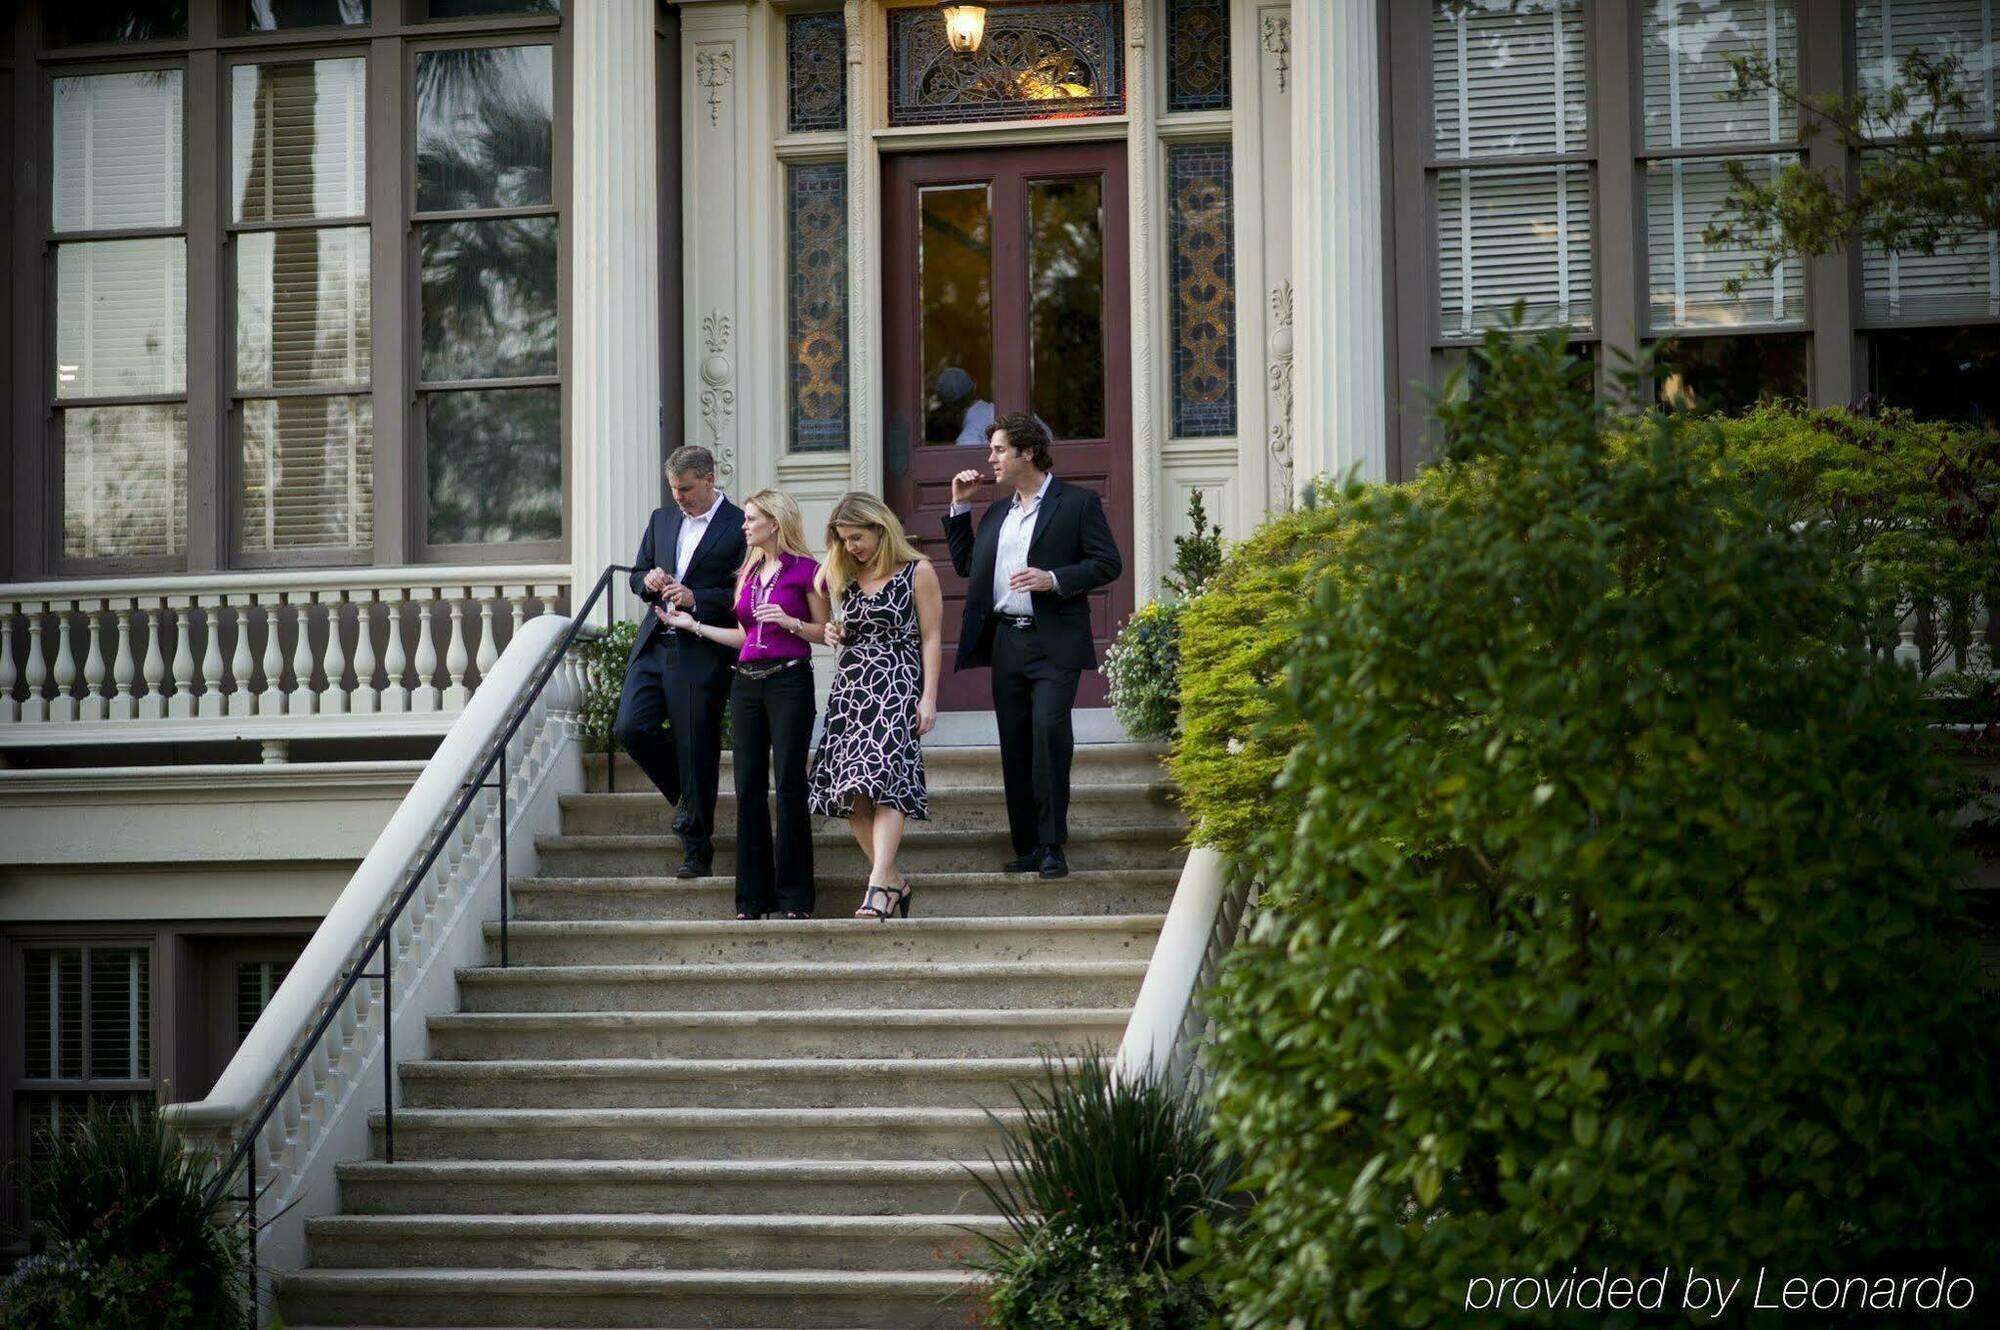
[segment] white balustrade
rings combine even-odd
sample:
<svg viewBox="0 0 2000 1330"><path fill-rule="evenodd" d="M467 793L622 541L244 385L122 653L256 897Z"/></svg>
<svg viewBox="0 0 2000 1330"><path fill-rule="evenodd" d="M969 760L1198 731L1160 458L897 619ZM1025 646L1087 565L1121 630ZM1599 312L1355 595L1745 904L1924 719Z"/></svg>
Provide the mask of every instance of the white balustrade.
<svg viewBox="0 0 2000 1330"><path fill-rule="evenodd" d="M220 739L271 740L318 735L442 734L529 619L563 608L571 577L566 565L507 569L505 583L483 568L321 570L49 583L0 587L0 746Z"/></svg>

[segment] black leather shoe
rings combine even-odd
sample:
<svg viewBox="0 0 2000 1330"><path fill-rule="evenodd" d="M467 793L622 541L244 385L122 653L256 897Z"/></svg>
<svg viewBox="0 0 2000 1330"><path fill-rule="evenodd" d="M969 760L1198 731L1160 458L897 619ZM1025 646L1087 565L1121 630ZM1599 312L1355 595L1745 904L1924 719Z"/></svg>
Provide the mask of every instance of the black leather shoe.
<svg viewBox="0 0 2000 1330"><path fill-rule="evenodd" d="M1002 871L1008 873L1029 873L1039 871L1045 859L1045 851L1038 846L1035 850L1015 858L1005 864Z"/></svg>
<svg viewBox="0 0 2000 1330"><path fill-rule="evenodd" d="M1046 881L1066 877L1070 871L1061 847L1057 846L1046 847L1039 869L1039 876Z"/></svg>
<svg viewBox="0 0 2000 1330"><path fill-rule="evenodd" d="M683 861L675 872L676 877L682 879L704 878L710 875L713 859L713 849L696 846L690 846L687 850Z"/></svg>

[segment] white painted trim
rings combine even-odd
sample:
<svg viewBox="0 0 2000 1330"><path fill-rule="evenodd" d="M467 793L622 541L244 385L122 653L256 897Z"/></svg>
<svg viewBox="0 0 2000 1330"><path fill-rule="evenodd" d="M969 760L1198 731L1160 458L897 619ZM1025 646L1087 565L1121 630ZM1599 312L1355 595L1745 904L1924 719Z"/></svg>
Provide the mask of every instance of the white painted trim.
<svg viewBox="0 0 2000 1330"><path fill-rule="evenodd" d="M160 800L187 798L210 803L209 795L232 791L253 792L263 801L319 799L334 791L378 791L407 788L427 764L421 760L298 763L275 767L244 764L194 764L163 766L125 766L46 770L0 770L0 806L60 795L108 796L134 794Z"/></svg>
<svg viewBox="0 0 2000 1330"><path fill-rule="evenodd" d="M871 136L883 152L932 151L973 151L1014 146L1046 146L1063 143L1108 141L1126 138L1135 119L1132 115L1085 117L1070 120L1040 121L1028 120L929 126L886 127L873 130Z"/></svg>
<svg viewBox="0 0 2000 1330"><path fill-rule="evenodd" d="M161 576L130 576L0 584L0 604L109 598L118 600L166 595L217 595L278 590L362 589L399 589L417 586L470 584L505 585L568 583L571 565L541 563L517 565L418 565L284 570L265 572L218 572Z"/></svg>

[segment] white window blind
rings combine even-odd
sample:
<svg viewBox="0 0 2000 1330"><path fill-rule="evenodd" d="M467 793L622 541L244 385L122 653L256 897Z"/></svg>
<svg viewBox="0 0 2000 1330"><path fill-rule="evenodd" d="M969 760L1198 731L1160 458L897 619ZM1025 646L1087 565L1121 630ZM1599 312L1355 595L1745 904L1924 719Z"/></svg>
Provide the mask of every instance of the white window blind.
<svg viewBox="0 0 2000 1330"><path fill-rule="evenodd" d="M31 948L24 952L24 1077L28 1080L134 1081L150 1078L150 952L143 948Z"/></svg>
<svg viewBox="0 0 2000 1330"><path fill-rule="evenodd" d="M64 554L73 558L176 555L184 549L186 490L187 418L185 405L175 404L76 408L62 411L64 486Z"/></svg>
<svg viewBox="0 0 2000 1330"><path fill-rule="evenodd" d="M1968 95L1967 110L1949 115L1948 120L1964 130L2000 130L2000 89L2000 0L1858 0L1855 13L1855 54L1858 91L1877 98L1899 84L1902 61L1911 53L1920 50L1932 56L1954 55L1962 62L1960 85ZM1911 108L1912 114L1925 108L1920 99Z"/></svg>
<svg viewBox="0 0 2000 1330"><path fill-rule="evenodd" d="M1794 324L1803 321L1804 305L1798 262L1788 258L1768 276L1761 274L1760 249L1738 246L1708 246L1702 239L1704 229L1718 219L1730 184L1721 158L1671 158L1647 163L1646 186L1651 324L1653 330L1728 327L1746 324ZM1794 155L1775 154L1750 160L1758 174L1771 180ZM1741 280L1741 291L1732 295L1724 287L1732 279Z"/></svg>
<svg viewBox="0 0 2000 1330"><path fill-rule="evenodd" d="M1441 326L1446 336L1466 336L1507 321L1516 301L1526 301L1526 322L1562 324L1587 329L1592 325L1593 296L1588 167L1555 166L1538 168L1445 170L1438 178L1438 193Z"/></svg>
<svg viewBox="0 0 2000 1330"><path fill-rule="evenodd" d="M1726 144L1787 143L1796 138L1796 112L1776 91L1740 102L1723 96L1734 86L1732 57L1760 57L1774 64L1783 83L1797 85L1797 28L1792 0L1649 0L1644 11L1645 148L1656 151Z"/></svg>
<svg viewBox="0 0 2000 1330"><path fill-rule="evenodd" d="M182 217L183 105L181 70L167 69L53 79L53 224L57 232L181 226Z"/></svg>
<svg viewBox="0 0 2000 1330"><path fill-rule="evenodd" d="M238 222L357 217L365 212L366 75L363 59L341 59L294 63L246 65L232 69L232 197Z"/></svg>
<svg viewBox="0 0 2000 1330"><path fill-rule="evenodd" d="M56 396L64 398L179 394L186 390L186 241L180 237L67 243L57 247Z"/></svg>
<svg viewBox="0 0 2000 1330"><path fill-rule="evenodd" d="M373 424L370 398L358 396L251 399L242 406L243 462L243 548L254 551L312 548L358 548L372 545Z"/></svg>
<svg viewBox="0 0 2000 1330"><path fill-rule="evenodd" d="M315 386L350 386L368 383L370 375L370 286L368 230L362 226L246 233L237 237L237 387L245 390Z"/></svg>
<svg viewBox="0 0 2000 1330"><path fill-rule="evenodd" d="M236 1021L238 1043L246 1037L291 968L291 963L282 961L256 961L237 964Z"/></svg>
<svg viewBox="0 0 2000 1330"><path fill-rule="evenodd" d="M1452 0L1435 7L1433 27L1433 93L1436 154L1443 158L1582 152L1588 142L1584 21L1578 0Z"/></svg>

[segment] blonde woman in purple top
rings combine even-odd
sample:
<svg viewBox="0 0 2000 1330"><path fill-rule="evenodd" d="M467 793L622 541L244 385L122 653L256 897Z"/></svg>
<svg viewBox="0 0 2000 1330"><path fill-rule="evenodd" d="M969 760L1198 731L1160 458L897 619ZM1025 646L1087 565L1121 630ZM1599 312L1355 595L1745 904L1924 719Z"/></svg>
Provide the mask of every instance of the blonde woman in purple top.
<svg viewBox="0 0 2000 1330"><path fill-rule="evenodd" d="M737 822L736 919L759 919L780 910L787 919L810 918L815 904L811 821L808 803L808 754L816 711L809 643L825 643L829 603L817 586L820 567L805 545L801 514L795 502L781 490L764 489L743 500L743 532L749 553L736 581L736 628L700 623L683 611L662 614L667 623L739 651L731 694ZM765 791L775 768L776 844Z"/></svg>

